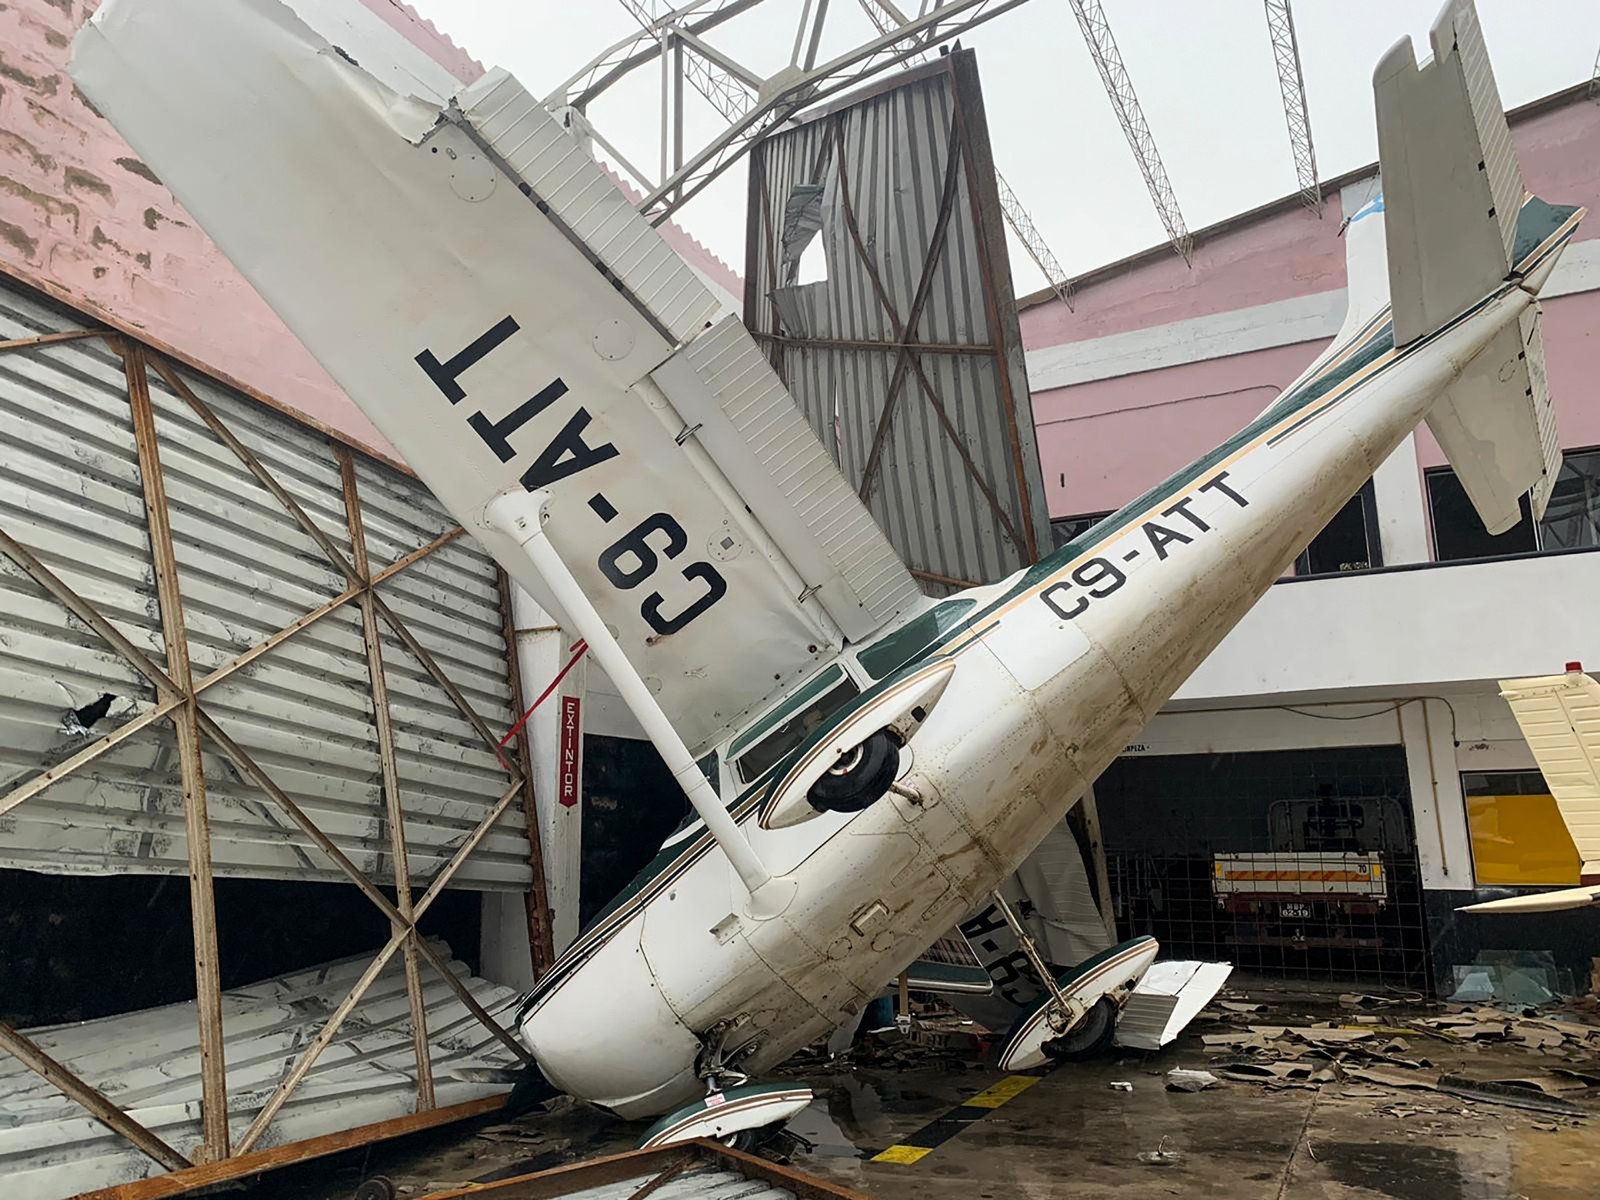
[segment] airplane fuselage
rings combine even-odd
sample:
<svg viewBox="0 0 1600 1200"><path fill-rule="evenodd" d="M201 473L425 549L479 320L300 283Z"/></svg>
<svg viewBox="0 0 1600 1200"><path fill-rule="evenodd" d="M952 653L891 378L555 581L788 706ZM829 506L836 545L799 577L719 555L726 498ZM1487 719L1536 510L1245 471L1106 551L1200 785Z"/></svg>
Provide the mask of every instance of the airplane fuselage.
<svg viewBox="0 0 1600 1200"><path fill-rule="evenodd" d="M1263 415L1235 437L1032 569L952 599L972 602L961 624L875 687L886 690L913 673L954 661L953 680L909 741L900 787L858 814L827 813L787 829L761 828L764 786L753 787L730 806L771 870L797 882L796 898L780 916L758 921L744 912L745 895L721 851L694 828L663 851L657 872L581 937L526 1004L520 1032L547 1076L561 1088L631 1117L666 1111L704 1091L694 1069L703 1034L727 1022L729 1048L747 1047L740 1069L761 1072L845 1022L931 943L975 909L1036 845L1412 429L1464 364L1533 299L1511 284L1425 340L1396 351L1383 313L1326 354Z"/></svg>

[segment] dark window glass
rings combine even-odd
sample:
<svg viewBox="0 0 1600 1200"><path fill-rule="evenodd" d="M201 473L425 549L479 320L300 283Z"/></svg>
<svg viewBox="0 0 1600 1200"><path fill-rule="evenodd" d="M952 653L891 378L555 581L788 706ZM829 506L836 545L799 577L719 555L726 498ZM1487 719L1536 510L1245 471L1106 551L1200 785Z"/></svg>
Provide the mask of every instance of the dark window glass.
<svg viewBox="0 0 1600 1200"><path fill-rule="evenodd" d="M1059 549L1087 532L1111 514L1109 511L1052 519L1051 526L1054 548Z"/></svg>
<svg viewBox="0 0 1600 1200"><path fill-rule="evenodd" d="M1540 547L1547 550L1600 546L1600 449L1568 453L1551 495L1545 516L1540 523Z"/></svg>
<svg viewBox="0 0 1600 1200"><path fill-rule="evenodd" d="M1526 496L1521 501L1522 516L1518 523L1505 533L1489 536L1453 470L1441 469L1428 472L1426 478L1437 560L1446 561L1531 553L1538 550L1537 537Z"/></svg>
<svg viewBox="0 0 1600 1200"><path fill-rule="evenodd" d="M1534 770L1522 771L1480 772L1462 772L1461 777L1463 792L1466 797L1548 795L1549 788L1541 772Z"/></svg>
<svg viewBox="0 0 1600 1200"><path fill-rule="evenodd" d="M1376 522L1375 492L1370 479L1313 540L1297 559L1295 569L1297 575L1319 575L1366 569L1382 565Z"/></svg>
<svg viewBox="0 0 1600 1200"><path fill-rule="evenodd" d="M1454 472L1446 468L1428 472L1427 481L1437 554L1440 561L1600 546L1600 449L1567 452L1543 519L1535 526L1526 496L1521 501L1522 518L1517 525L1505 533L1491 538L1485 531Z"/></svg>

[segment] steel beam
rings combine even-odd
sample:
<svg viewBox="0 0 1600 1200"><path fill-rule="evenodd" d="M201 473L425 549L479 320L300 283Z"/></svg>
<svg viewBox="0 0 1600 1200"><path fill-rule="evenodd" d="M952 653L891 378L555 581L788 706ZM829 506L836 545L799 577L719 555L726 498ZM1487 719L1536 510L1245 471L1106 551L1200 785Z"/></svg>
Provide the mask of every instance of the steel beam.
<svg viewBox="0 0 1600 1200"><path fill-rule="evenodd" d="M220 972L207 800L188 643L153 408L150 398L143 346L126 340L121 346L133 423L168 671L183 700L173 713L184 800L202 1092L202 1128L206 1159L215 1160L229 1155L229 1139Z"/></svg>

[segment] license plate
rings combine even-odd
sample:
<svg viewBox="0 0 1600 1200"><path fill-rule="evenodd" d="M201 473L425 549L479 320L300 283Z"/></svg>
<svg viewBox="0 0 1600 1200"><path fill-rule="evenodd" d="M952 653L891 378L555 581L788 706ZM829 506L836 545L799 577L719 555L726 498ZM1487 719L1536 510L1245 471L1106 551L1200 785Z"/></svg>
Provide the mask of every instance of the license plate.
<svg viewBox="0 0 1600 1200"><path fill-rule="evenodd" d="M1312 915L1312 906L1304 903L1287 903L1280 906L1280 917L1287 919L1309 919Z"/></svg>

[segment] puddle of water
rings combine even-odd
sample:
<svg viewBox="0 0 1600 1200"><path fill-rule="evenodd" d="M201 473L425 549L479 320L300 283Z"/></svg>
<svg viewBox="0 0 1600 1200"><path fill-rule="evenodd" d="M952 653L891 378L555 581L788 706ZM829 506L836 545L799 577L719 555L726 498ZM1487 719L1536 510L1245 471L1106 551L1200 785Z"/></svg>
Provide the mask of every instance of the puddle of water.
<svg viewBox="0 0 1600 1200"><path fill-rule="evenodd" d="M1375 1142L1366 1143L1317 1141L1316 1158L1337 1182L1366 1189L1396 1200L1481 1200L1491 1194L1473 1185L1465 1174L1461 1156L1453 1151L1423 1144Z"/></svg>

